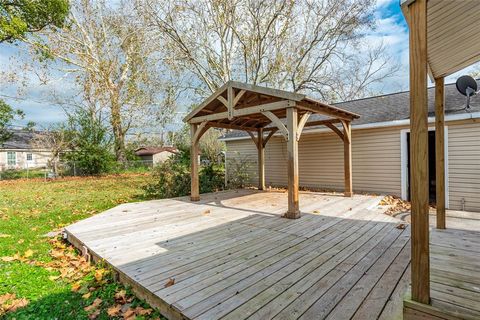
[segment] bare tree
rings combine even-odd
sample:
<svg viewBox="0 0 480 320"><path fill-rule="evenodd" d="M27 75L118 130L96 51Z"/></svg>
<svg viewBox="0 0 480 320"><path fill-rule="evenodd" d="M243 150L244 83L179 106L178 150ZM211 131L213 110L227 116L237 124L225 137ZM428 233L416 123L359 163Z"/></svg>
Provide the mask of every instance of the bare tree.
<svg viewBox="0 0 480 320"><path fill-rule="evenodd" d="M51 155L50 156L49 162L52 167L54 173L58 175L58 164L59 164L61 155L68 151L71 147L72 138L70 133L64 126L60 124L61 125L52 125L48 128L42 131L35 133L31 143L34 148L42 149L46 149L50 151Z"/></svg>
<svg viewBox="0 0 480 320"><path fill-rule="evenodd" d="M222 131L214 128L211 128L203 135L199 142L202 156L212 162L216 162L220 153L226 149L225 143L218 138L222 135Z"/></svg>
<svg viewBox="0 0 480 320"><path fill-rule="evenodd" d="M122 162L126 160L125 138L128 132L136 128L144 127L149 120L152 126L152 114L155 114L160 123L164 123L163 119L171 116L174 105L162 105L165 98L161 96L165 88L172 90L174 84L162 82L160 76L164 74L161 69L161 58L145 32L145 28L132 13L133 9L130 2L126 1L114 6L106 5L104 1L78 0L71 2L71 10L64 28L45 32L42 41L29 41L37 50L41 50L43 56L56 58L57 63L48 63L48 67L55 70L55 74L61 73L65 76L74 75L78 88L77 97L82 101L75 106L83 105L87 108L97 108L107 112L114 139L114 149L117 160Z"/></svg>
<svg viewBox="0 0 480 320"><path fill-rule="evenodd" d="M375 0L205 0L201 1L181 0L171 1L149 0L137 0L137 9L143 17L157 43L162 43L160 50L166 54L173 69L190 75L191 79L187 85L205 95L211 93L228 80L236 80L290 90L314 93L323 99L329 101L362 96L376 83L392 75L398 70L398 64L393 63L382 44L367 47L364 40L368 31L375 27L373 14Z"/></svg>

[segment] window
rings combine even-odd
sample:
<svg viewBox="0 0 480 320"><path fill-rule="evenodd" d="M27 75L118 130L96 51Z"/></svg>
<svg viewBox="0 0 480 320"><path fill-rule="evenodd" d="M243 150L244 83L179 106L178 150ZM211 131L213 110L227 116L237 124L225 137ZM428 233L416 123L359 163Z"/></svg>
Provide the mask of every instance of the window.
<svg viewBox="0 0 480 320"><path fill-rule="evenodd" d="M31 153L27 153L26 156L26 160L29 161L33 161L33 154Z"/></svg>
<svg viewBox="0 0 480 320"><path fill-rule="evenodd" d="M16 152L9 152L11 151L7 152L7 164L10 165L16 165Z"/></svg>

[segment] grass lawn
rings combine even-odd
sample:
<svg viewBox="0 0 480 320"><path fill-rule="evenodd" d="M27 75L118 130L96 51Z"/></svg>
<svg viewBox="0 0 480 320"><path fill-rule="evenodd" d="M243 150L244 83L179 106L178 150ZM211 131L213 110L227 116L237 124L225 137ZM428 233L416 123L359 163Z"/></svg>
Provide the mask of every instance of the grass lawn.
<svg viewBox="0 0 480 320"><path fill-rule="evenodd" d="M98 213L122 203L142 200L142 188L149 176L132 174L94 178L70 178L47 182L41 180L28 180L0 181L0 318L11 319L104 319L108 318L135 319L157 319L161 316L150 308L143 302L133 296L129 289L113 281L111 271L101 266L91 266L70 246L57 236L46 235L74 222Z"/></svg>

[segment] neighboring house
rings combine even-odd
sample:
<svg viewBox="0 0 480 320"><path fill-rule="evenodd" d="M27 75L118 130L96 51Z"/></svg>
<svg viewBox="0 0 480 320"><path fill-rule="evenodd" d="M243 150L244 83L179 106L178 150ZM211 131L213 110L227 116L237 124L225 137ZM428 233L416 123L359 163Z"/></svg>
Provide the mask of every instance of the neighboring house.
<svg viewBox="0 0 480 320"><path fill-rule="evenodd" d="M33 147L32 142L36 133L32 131L18 130L13 130L11 138L2 144L0 144L0 171L15 169L23 169L42 168L46 167L51 156L51 152L47 149Z"/></svg>
<svg viewBox="0 0 480 320"><path fill-rule="evenodd" d="M352 147L353 187L355 192L364 192L397 195L408 201L409 197L409 92L401 92L335 104L335 106L360 114L361 118L352 122ZM446 202L447 208L458 210L480 211L480 96L471 98L471 107L469 111L461 110L465 105L465 97L458 93L454 84L445 85L446 102L445 125L446 182ZM337 190L343 190L343 144L335 133L324 127L309 127L304 130L299 143L299 157L300 185L304 187ZM282 186L287 185L287 146L282 137L276 135L267 143L265 151L265 177L267 185ZM253 184L257 182L257 151L252 139L243 131L234 131L221 138L227 143L227 159L248 157L252 164L249 169ZM435 196L435 174L434 87L428 90L429 96L429 166L430 196L433 203ZM308 121L318 120L313 115Z"/></svg>
<svg viewBox="0 0 480 320"><path fill-rule="evenodd" d="M175 154L179 151L173 147L143 147L135 150L135 154L142 160L149 163L156 165L163 162L168 159L171 155Z"/></svg>

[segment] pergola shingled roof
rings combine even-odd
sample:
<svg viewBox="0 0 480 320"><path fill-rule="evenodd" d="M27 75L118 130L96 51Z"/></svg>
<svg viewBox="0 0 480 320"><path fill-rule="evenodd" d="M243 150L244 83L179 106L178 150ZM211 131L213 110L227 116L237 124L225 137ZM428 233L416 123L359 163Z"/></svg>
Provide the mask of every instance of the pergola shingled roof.
<svg viewBox="0 0 480 320"><path fill-rule="evenodd" d="M184 122L190 123L191 129L192 156L198 154L198 141L205 131L212 127L243 130L249 133L258 150L258 190L265 189L264 148L271 136L277 131L281 133L287 142L288 156L287 162L288 174L288 212L284 215L288 218L300 218L298 190L298 142L304 127L311 126L325 125L336 133L343 140L344 148L345 196L352 196L351 135L351 121L360 117L356 114L309 98L302 94L231 81L229 81L214 93L184 118ZM199 201L198 158L191 157L191 201ZM312 114L320 115L320 119L313 121L308 121ZM333 124L341 123L343 131Z"/></svg>

